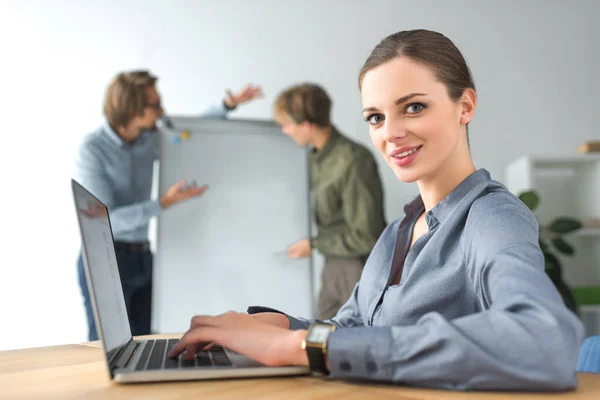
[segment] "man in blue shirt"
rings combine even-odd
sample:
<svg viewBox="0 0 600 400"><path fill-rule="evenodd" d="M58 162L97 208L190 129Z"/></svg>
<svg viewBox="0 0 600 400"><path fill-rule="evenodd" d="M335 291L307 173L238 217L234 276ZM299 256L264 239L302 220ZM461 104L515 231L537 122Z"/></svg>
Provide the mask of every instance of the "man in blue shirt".
<svg viewBox="0 0 600 400"><path fill-rule="evenodd" d="M189 199L200 196L207 187L186 187L184 181L176 182L157 200L151 200L152 175L154 162L159 156L159 136L156 131L156 122L164 113L156 86L157 78L146 71L131 71L118 74L107 88L104 106L105 121L101 126L84 138L77 151L75 179L109 207L120 276L133 335L150 334L151 322L152 267L152 256L147 238L149 221L163 210ZM211 118L225 118L227 112L262 95L260 87L247 84L237 95L228 91L222 102L207 109L200 115ZM89 331L89 340L98 340L81 255L78 262L79 282L84 300Z"/></svg>

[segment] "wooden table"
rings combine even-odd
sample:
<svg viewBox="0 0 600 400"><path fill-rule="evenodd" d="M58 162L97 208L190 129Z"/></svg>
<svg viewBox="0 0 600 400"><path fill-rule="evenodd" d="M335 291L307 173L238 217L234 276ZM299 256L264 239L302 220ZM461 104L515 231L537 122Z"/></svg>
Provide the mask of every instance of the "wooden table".
<svg viewBox="0 0 600 400"><path fill-rule="evenodd" d="M577 391L553 394L549 393L535 393L455 392L413 388L402 386L330 381L304 376L261 379L243 379L124 385L114 384L109 380L103 355L98 342L0 352L0 399L34 398L83 399L248 399L252 398L285 400L298 399L384 399L433 400L456 399L579 399L600 400L600 374L578 373L579 385ZM151 338L179 337L181 335L156 335Z"/></svg>

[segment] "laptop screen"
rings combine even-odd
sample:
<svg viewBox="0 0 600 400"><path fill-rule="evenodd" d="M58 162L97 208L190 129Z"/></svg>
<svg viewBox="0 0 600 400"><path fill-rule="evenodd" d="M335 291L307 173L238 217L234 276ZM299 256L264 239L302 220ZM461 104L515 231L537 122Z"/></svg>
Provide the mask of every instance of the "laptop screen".
<svg viewBox="0 0 600 400"><path fill-rule="evenodd" d="M127 343L132 337L127 314L114 247L113 238L107 207L76 182L72 180L73 192L82 241L83 251L83 259L89 281L88 286L95 314L97 327L107 353Z"/></svg>

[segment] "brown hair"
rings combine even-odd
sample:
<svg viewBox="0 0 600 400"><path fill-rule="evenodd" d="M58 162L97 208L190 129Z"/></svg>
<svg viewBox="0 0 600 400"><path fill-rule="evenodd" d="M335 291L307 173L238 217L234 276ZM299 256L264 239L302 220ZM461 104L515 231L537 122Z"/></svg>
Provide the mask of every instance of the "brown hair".
<svg viewBox="0 0 600 400"><path fill-rule="evenodd" d="M398 57L406 57L414 61L430 67L438 80L446 86L449 97L456 102L462 95L465 89L469 88L476 90L471 73L463 56L459 50L449 38L437 32L419 29L415 30L397 32L383 39L373 50L360 71L358 82L360 90L365 74L380 65Z"/></svg>
<svg viewBox="0 0 600 400"><path fill-rule="evenodd" d="M150 87L154 87L157 80L158 79L147 71L132 71L120 73L112 80L107 89L104 104L104 113L110 125L114 128L125 127L135 116L143 114L146 104L146 97L145 90Z"/></svg>
<svg viewBox="0 0 600 400"><path fill-rule="evenodd" d="M289 87L279 94L274 104L274 108L275 114L286 114L297 123L308 122L323 127L327 127L331 125L330 116L332 102L328 95L322 87L316 84L310 83L304 83Z"/></svg>

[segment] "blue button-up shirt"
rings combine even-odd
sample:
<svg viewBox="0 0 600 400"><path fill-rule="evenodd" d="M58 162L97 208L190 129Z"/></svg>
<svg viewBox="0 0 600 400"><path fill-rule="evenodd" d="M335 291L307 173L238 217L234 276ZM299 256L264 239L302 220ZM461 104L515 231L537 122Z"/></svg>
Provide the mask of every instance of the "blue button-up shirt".
<svg viewBox="0 0 600 400"><path fill-rule="evenodd" d="M159 200L151 200L152 179L154 162L159 156L159 134L155 131L146 131L132 144L125 143L106 121L103 125L85 137L79 146L75 161L76 165L75 179L105 204L109 209L112 228L115 240L129 242L143 242L147 240L149 220L158 215L161 209ZM199 115L209 118L224 118L227 112L223 105L214 105Z"/></svg>
<svg viewBox="0 0 600 400"><path fill-rule="evenodd" d="M501 184L491 179L487 170L478 170L461 183L454 191L426 214L428 232L417 240L406 254L399 284L391 285L399 261L393 256L408 249L416 220L425 209L420 197L407 206L404 225L398 219L386 228L373 250L351 297L330 322L338 326L329 339L327 351L331 375L337 378L356 378L454 389L561 390L576 387L575 367L583 335L582 323L566 308L556 289L544 271L544 258L539 246L537 221L525 205ZM306 329L311 321L290 317L291 329ZM398 232L408 226L408 232Z"/></svg>

